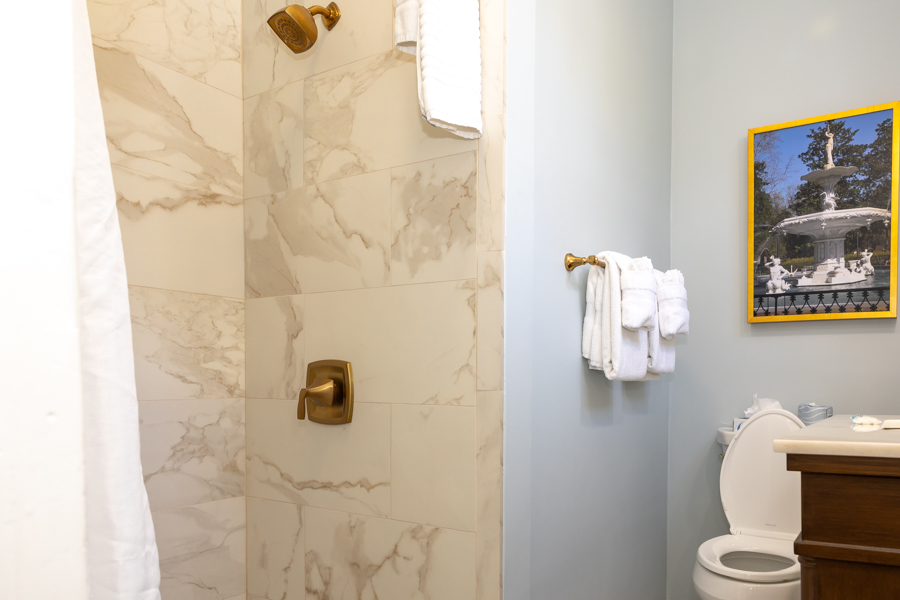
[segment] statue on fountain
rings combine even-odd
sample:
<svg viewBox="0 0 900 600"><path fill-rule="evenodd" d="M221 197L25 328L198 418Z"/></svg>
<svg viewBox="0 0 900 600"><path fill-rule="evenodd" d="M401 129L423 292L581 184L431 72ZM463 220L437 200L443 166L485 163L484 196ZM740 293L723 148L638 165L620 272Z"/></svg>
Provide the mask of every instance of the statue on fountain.
<svg viewBox="0 0 900 600"><path fill-rule="evenodd" d="M770 280L767 284L767 294L783 293L792 287L790 284L783 279L789 274L785 268L781 266L781 259L773 255L766 264L770 272Z"/></svg>
<svg viewBox="0 0 900 600"><path fill-rule="evenodd" d="M871 263L871 258L874 254L866 249L861 253L861 257L858 262L859 267L861 271L864 275L874 275L875 271L874 267Z"/></svg>
<svg viewBox="0 0 900 600"><path fill-rule="evenodd" d="M831 169L835 167L833 160L834 134L830 132L830 127L826 124L826 130L825 134L827 138L826 149L827 161L824 167L825 170Z"/></svg>

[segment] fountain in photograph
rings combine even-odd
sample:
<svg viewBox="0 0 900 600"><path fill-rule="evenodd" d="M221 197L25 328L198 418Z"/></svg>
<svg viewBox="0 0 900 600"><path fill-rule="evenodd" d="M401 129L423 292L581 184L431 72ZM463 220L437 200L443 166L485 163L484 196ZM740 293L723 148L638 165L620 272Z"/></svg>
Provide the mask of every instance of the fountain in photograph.
<svg viewBox="0 0 900 600"><path fill-rule="evenodd" d="M837 285L854 283L865 280L870 270L861 268L852 270L845 268L844 251L844 241L847 233L879 221L890 221L890 210L867 207L855 209L836 210L837 202L835 187L841 179L859 170L853 166L834 166L833 161L833 133L827 131L828 141L826 145L827 163L824 168L805 174L801 179L818 185L824 189L821 212L789 218L778 223L773 229L774 234L789 233L813 238L814 248L814 271L804 275L797 280L797 286ZM769 293L773 293L770 285Z"/></svg>

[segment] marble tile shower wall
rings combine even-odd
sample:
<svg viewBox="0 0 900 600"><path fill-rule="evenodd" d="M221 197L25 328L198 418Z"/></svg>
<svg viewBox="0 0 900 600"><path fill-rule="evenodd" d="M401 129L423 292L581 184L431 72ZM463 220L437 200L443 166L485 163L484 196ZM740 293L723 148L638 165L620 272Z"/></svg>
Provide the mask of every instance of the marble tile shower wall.
<svg viewBox="0 0 900 600"><path fill-rule="evenodd" d="M143 471L157 534L164 600L245 600L246 594L245 329L244 325L242 77L241 70L241 8L239 0L88 0L95 55L129 278L140 419Z"/></svg>
<svg viewBox="0 0 900 600"><path fill-rule="evenodd" d="M392 50L392 0L341 0L342 20L332 32L323 32L313 50L295 57L271 34L265 20L284 0L245 0L243 7L244 93L244 225L247 367L247 419L248 599L253 600L319 600L345 598L500 600L501 594L503 346L503 192L505 1L482 0L484 64L485 135L478 141L459 140L427 125L418 114L414 58ZM307 363L330 357L353 362L357 403L350 426L323 426L294 418Z"/></svg>
<svg viewBox="0 0 900 600"><path fill-rule="evenodd" d="M295 57L270 33L264 19L286 2L279 0L89 0L95 54L129 275L145 476L160 548L164 600L282 600L357 597L499 600L501 596L502 408L505 0L482 0L485 134L477 143L444 135L418 118L414 60L391 49L392 0L343 0L341 25L320 37L314 50ZM324 427L293 418L307 362L332 356L354 361L358 405L350 426Z"/></svg>

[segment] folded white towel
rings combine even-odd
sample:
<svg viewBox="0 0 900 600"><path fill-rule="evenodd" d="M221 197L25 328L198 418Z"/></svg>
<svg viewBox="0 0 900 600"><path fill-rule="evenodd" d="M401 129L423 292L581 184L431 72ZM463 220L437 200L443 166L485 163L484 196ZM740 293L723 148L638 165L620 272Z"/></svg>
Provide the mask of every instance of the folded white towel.
<svg viewBox="0 0 900 600"><path fill-rule="evenodd" d="M659 328L655 327L649 334L649 355L648 372L658 374L668 374L674 372L676 354L674 341L661 336Z"/></svg>
<svg viewBox="0 0 900 600"><path fill-rule="evenodd" d="M642 329L650 332L656 328L657 304L657 282L650 259L646 257L633 259L623 266L621 274L622 306L622 326L628 329L635 330Z"/></svg>
<svg viewBox="0 0 900 600"><path fill-rule="evenodd" d="M658 286L657 293L659 316L659 326L662 337L671 340L675 334L689 334L689 313L687 305L687 294L682 273L677 270L670 270L665 273L656 272Z"/></svg>
<svg viewBox="0 0 900 600"><path fill-rule="evenodd" d="M587 280L586 289L586 299L585 314L583 324L582 347L582 356L587 359L591 358L592 341L596 330L599 344L599 329L595 329L600 325L595 319L599 319L599 314L596 309L597 293L597 285L600 278L600 267L591 264Z"/></svg>
<svg viewBox="0 0 900 600"><path fill-rule="evenodd" d="M659 378L656 374L648 373L649 342L647 330L632 331L622 327L621 288L621 276L620 265L631 263L629 257L613 252L604 252L597 256L607 264L605 268L592 266L586 298L587 306L593 306L593 315L586 309L582 345L583 355L589 359L590 368L603 370L608 380L639 381Z"/></svg>
<svg viewBox="0 0 900 600"><path fill-rule="evenodd" d="M394 18L394 44L398 50L415 55L418 40L419 6L419 0L397 0Z"/></svg>
<svg viewBox="0 0 900 600"><path fill-rule="evenodd" d="M480 17L478 0L398 0L395 16L394 45L400 50L416 55L419 102L423 118L433 125L443 128L460 137L467 138L480 138L482 127Z"/></svg>

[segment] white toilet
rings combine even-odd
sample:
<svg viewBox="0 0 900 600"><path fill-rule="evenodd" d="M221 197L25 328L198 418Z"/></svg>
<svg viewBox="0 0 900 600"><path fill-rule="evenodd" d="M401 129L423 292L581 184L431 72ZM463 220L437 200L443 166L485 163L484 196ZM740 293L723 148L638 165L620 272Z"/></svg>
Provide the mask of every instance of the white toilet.
<svg viewBox="0 0 900 600"><path fill-rule="evenodd" d="M731 534L713 538L702 544L698 550L693 576L694 586L701 600L800 600L800 568L793 550L793 543L801 528L800 473L786 471L786 455L773 452L773 441L804 427L798 417L784 410L766 410L756 414L742 426L729 446L724 458L720 475L720 491L723 507L730 525Z"/></svg>

